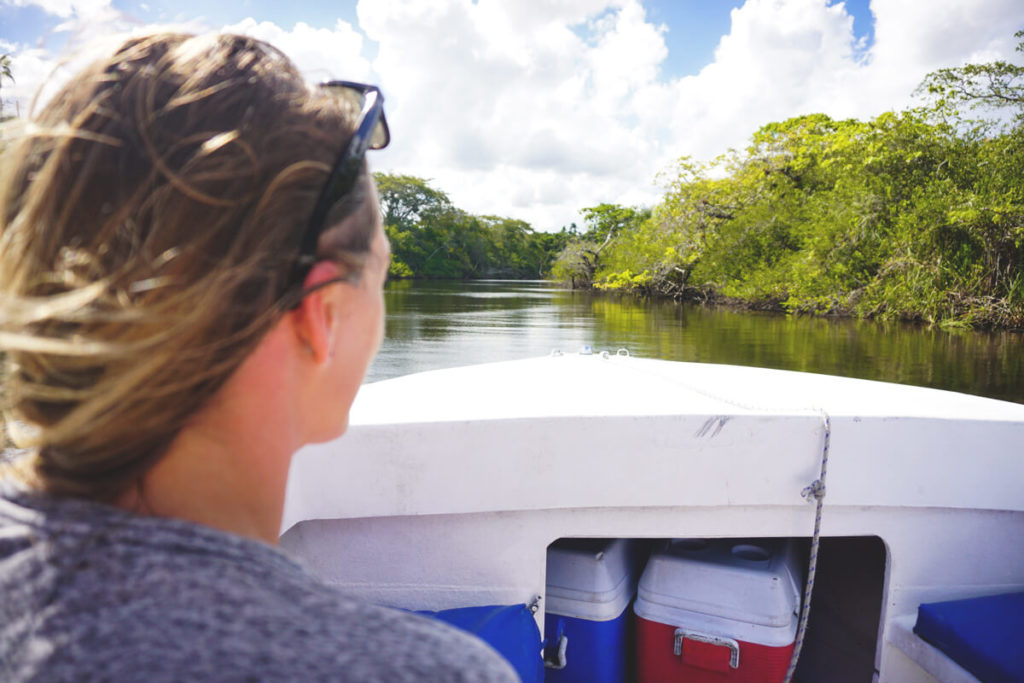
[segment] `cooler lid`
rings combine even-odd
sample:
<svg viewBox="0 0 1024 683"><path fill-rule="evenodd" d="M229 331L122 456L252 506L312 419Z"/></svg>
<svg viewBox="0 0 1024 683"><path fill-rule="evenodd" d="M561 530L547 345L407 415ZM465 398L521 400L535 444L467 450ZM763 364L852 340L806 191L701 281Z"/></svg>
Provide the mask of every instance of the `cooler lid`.
<svg viewBox="0 0 1024 683"><path fill-rule="evenodd" d="M697 613L730 620L772 627L788 627L797 620L800 603L799 579L800 573L792 542L782 539L676 539L667 542L653 553L640 580L638 598L664 616L684 624L688 613Z"/></svg>
<svg viewBox="0 0 1024 683"><path fill-rule="evenodd" d="M620 617L634 594L646 544L630 539L582 539L560 539L549 547L547 557L546 610L556 614L595 621L606 621Z"/></svg>
<svg viewBox="0 0 1024 683"><path fill-rule="evenodd" d="M610 539L569 538L557 540L549 546L547 554L547 586L549 591L560 588L594 594L611 593L616 591L624 579L632 577L634 582L639 569L639 544L631 539Z"/></svg>

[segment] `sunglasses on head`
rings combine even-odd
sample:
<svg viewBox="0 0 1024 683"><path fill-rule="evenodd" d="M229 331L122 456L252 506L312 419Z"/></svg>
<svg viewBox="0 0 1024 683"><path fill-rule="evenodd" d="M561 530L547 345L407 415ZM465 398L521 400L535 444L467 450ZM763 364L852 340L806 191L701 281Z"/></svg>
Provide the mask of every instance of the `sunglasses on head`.
<svg viewBox="0 0 1024 683"><path fill-rule="evenodd" d="M358 109L360 113L355 130L349 142L336 160L329 176L320 193L303 235L293 281L300 285L309 269L316 261L316 255L319 239L326 227L327 216L331 208L353 189L361 171L366 151L370 149L383 149L390 143L390 133L383 110L383 96L376 86L346 81L330 81L320 85Z"/></svg>

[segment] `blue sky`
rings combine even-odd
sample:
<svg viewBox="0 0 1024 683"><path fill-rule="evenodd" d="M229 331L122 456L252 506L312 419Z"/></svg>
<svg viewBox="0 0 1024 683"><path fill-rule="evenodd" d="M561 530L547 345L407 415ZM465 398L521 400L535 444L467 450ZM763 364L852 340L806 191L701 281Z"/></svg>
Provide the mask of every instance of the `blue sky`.
<svg viewBox="0 0 1024 683"><path fill-rule="evenodd" d="M662 0L647 4L649 20L667 25L666 41L670 53L664 66L665 76L677 77L695 74L712 61L715 49L721 37L729 32L731 11L742 6L744 0ZM873 36L873 24L868 0L846 0L844 4L847 10L854 18L854 35L857 40L863 40L865 48L869 47Z"/></svg>
<svg viewBox="0 0 1024 683"><path fill-rule="evenodd" d="M1013 32L1024 27L1024 1L1008 0L671 0L351 0L317 2L258 0L230 3L195 0L0 0L0 51L10 53L16 82L2 84L4 112L28 113L32 96L42 86L42 102L72 67L54 72L56 65L97 38L147 30L171 22L197 30L241 31L271 42L288 54L311 82L339 77L380 83L394 136L391 148L370 157L377 169L425 177L467 211L522 218L541 230L553 230L579 219L579 209L602 202L649 206L659 198L658 173L670 171L681 156L705 161L745 144L760 125L818 111L839 118L866 118L919 103L911 93L928 71L973 61L1018 60Z"/></svg>

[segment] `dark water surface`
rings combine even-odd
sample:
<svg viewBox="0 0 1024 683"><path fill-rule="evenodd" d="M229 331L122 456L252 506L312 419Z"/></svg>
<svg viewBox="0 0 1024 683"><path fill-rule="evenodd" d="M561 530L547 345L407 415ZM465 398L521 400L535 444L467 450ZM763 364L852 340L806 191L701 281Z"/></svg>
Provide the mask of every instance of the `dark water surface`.
<svg viewBox="0 0 1024 683"><path fill-rule="evenodd" d="M920 385L988 396L1024 403L1024 335L1019 333L950 332L913 325L762 314L567 291L545 282L499 281L449 282L397 282L387 284L386 339L368 377L368 382L425 370L546 355L555 349L573 353L587 343L596 351L624 348L640 357L778 368Z"/></svg>

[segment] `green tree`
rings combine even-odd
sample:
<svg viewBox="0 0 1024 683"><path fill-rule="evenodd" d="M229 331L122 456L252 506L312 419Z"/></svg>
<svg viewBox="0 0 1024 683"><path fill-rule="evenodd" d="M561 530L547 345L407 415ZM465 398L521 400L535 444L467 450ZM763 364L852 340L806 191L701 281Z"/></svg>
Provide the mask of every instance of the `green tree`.
<svg viewBox="0 0 1024 683"><path fill-rule="evenodd" d="M556 258L552 268L552 273L555 278L568 282L571 286L586 288L593 285L596 274L602 265L602 253L622 235L636 230L641 223L649 217L651 210L613 204L604 203L582 209L586 227L583 234L568 241Z"/></svg>
<svg viewBox="0 0 1024 683"><path fill-rule="evenodd" d="M546 275L554 256L565 243L565 239L536 233L529 224L521 220L496 216L476 216L454 206L445 193L432 187L426 180L412 176L377 173L376 177L386 232L392 246L392 260L389 276L400 278L446 278L450 279L490 277L526 278Z"/></svg>
<svg viewBox="0 0 1024 683"><path fill-rule="evenodd" d="M450 210L453 206L445 193L430 186L427 180L407 175L398 175L382 173L374 173L385 225L395 226L405 231L414 226L425 216Z"/></svg>
<svg viewBox="0 0 1024 683"><path fill-rule="evenodd" d="M6 78L14 82L14 79L11 67L11 58L9 54L2 54L0 57L0 87L2 87L3 79ZM3 100L0 96L0 120L11 117L3 115Z"/></svg>
<svg viewBox="0 0 1024 683"><path fill-rule="evenodd" d="M961 107L976 110L998 111L1007 109L1013 114L1016 127L1024 121L1024 66L999 60L984 64L970 64L960 67L940 69L928 75L916 92L931 99L936 110L958 114ZM1017 52L1024 53L1024 29L1014 33L1020 41L1016 48Z"/></svg>

